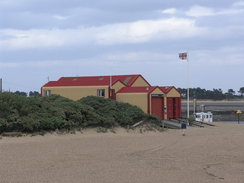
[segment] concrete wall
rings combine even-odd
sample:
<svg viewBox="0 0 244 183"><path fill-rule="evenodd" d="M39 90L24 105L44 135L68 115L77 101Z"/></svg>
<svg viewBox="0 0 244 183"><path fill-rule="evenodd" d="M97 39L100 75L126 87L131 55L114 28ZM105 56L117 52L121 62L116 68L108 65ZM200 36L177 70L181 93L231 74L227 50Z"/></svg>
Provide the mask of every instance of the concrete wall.
<svg viewBox="0 0 244 183"><path fill-rule="evenodd" d="M42 93L44 96L44 90L51 90L51 94L55 94L60 95L67 98L74 100L78 100L84 97L89 96L97 96L97 90L100 89L105 89L105 98L108 98L108 86L73 86L71 87L43 87L42 89Z"/></svg>
<svg viewBox="0 0 244 183"><path fill-rule="evenodd" d="M131 104L131 105L135 105L140 108L146 113L148 112L148 97L147 93L118 93L116 97L117 101L125 102Z"/></svg>

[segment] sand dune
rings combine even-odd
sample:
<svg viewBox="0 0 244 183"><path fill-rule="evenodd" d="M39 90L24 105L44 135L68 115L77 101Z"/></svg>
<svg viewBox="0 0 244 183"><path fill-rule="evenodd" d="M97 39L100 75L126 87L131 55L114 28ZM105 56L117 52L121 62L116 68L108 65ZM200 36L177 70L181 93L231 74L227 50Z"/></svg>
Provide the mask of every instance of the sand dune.
<svg viewBox="0 0 244 183"><path fill-rule="evenodd" d="M0 140L0 183L33 183L31 182L60 183L93 183L97 182L102 183L154 183L158 182L175 183L213 183L217 182L224 183L244 183L244 125L217 124L217 127L197 128L190 128L186 130L186 136L182 136L182 130L168 130L162 133L146 133L132 132L128 133L123 130L118 130L116 134L111 133L101 134L89 131L82 134L78 133L74 135L51 135L30 137L10 138L4 138Z"/></svg>

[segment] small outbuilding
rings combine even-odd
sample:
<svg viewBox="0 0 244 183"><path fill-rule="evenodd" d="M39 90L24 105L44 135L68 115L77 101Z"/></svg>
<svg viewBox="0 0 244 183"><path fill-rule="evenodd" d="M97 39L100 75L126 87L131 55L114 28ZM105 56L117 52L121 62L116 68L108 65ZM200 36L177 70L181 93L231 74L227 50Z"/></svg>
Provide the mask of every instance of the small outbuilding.
<svg viewBox="0 0 244 183"><path fill-rule="evenodd" d="M174 87L160 87L161 90L166 94L167 102L167 119L178 119L182 117L181 112L181 94L178 89L177 89Z"/></svg>
<svg viewBox="0 0 244 183"><path fill-rule="evenodd" d="M146 113L150 114L154 114L159 117L159 118L164 119L164 109L165 93L157 86L145 86L143 87L125 87L118 91L116 95L117 100L119 101L126 102L139 107Z"/></svg>

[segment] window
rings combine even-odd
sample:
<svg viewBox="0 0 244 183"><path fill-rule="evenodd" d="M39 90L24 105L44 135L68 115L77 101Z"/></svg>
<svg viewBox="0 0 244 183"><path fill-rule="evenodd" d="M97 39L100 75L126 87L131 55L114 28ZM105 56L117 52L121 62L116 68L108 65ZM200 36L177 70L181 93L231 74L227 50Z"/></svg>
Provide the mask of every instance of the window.
<svg viewBox="0 0 244 183"><path fill-rule="evenodd" d="M51 90L44 90L44 96L50 96L51 94Z"/></svg>
<svg viewBox="0 0 244 183"><path fill-rule="evenodd" d="M97 96L101 97L105 97L105 89L98 89L97 92Z"/></svg>

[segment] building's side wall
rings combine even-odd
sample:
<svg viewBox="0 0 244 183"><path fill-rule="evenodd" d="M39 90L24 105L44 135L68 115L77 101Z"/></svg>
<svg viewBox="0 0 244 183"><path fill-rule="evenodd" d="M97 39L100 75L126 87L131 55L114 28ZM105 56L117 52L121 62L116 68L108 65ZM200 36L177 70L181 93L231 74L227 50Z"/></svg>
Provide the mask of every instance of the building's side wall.
<svg viewBox="0 0 244 183"><path fill-rule="evenodd" d="M174 88L172 88L168 94L167 92L167 97L181 97L180 93Z"/></svg>
<svg viewBox="0 0 244 183"><path fill-rule="evenodd" d="M140 108L146 113L148 112L148 97L147 93L118 93L116 97L117 101L119 101L128 103L132 105L134 105Z"/></svg>
<svg viewBox="0 0 244 183"><path fill-rule="evenodd" d="M108 98L108 87L106 86L85 86L87 87L79 86L75 86L73 87L44 87L43 86L42 91L43 96L45 92L43 91L47 90L51 90L51 94L55 94L60 95L67 98L74 100L78 100L84 97L89 96L97 96L97 90L100 89L104 89L105 91L105 98Z"/></svg>
<svg viewBox="0 0 244 183"><path fill-rule="evenodd" d="M149 85L140 75L136 80L131 86L133 87L142 86L149 86Z"/></svg>
<svg viewBox="0 0 244 183"><path fill-rule="evenodd" d="M126 85L124 85L124 84L119 81L115 83L112 87L113 90L114 88L116 93L117 92Z"/></svg>

